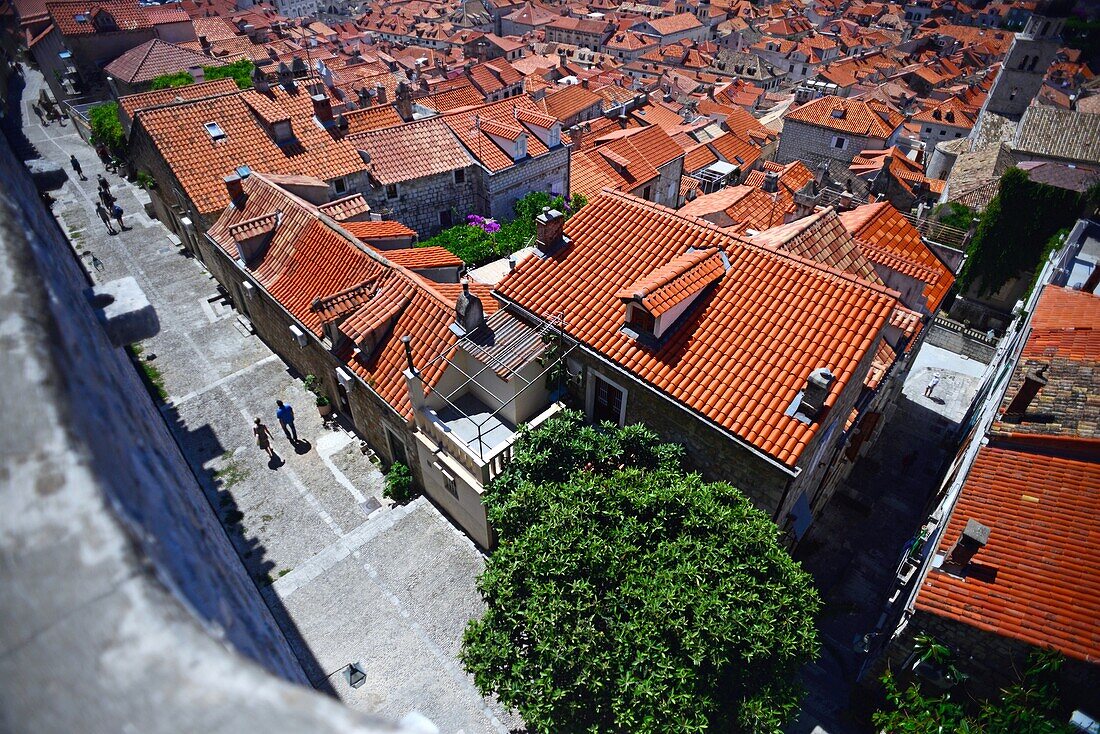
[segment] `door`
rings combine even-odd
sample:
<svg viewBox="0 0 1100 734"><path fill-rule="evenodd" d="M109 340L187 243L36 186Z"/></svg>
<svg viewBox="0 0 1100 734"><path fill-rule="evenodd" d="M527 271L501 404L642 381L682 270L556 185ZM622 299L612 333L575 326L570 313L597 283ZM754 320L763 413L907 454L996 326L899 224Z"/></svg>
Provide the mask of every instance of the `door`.
<svg viewBox="0 0 1100 734"><path fill-rule="evenodd" d="M595 377L594 394L592 414L593 421L598 422L608 421L616 425L622 425L623 409L625 398L625 392L616 386L599 377Z"/></svg>

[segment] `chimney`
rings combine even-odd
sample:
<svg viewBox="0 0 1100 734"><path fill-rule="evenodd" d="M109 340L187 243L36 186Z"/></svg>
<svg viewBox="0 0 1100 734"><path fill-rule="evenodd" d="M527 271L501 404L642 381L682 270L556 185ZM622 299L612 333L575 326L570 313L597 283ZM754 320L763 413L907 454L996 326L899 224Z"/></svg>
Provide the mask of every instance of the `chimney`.
<svg viewBox="0 0 1100 734"><path fill-rule="evenodd" d="M544 207L542 213L536 217L536 243L539 250L545 255L552 255L559 251L564 245L568 244L568 239L563 235L564 223L564 214L548 207Z"/></svg>
<svg viewBox="0 0 1100 734"><path fill-rule="evenodd" d="M815 180L818 185L822 186L828 177L829 171L829 166L827 162L823 161L817 165L815 172Z"/></svg>
<svg viewBox="0 0 1100 734"><path fill-rule="evenodd" d="M234 204L244 196L242 177L236 173L227 176L223 179L228 193L231 200Z"/></svg>
<svg viewBox="0 0 1100 734"><path fill-rule="evenodd" d="M959 538L948 552L941 567L944 571L955 574L959 574L965 570L976 553L987 544L991 530L986 526L971 518L967 522Z"/></svg>
<svg viewBox="0 0 1100 734"><path fill-rule="evenodd" d="M1022 385L1004 413L1003 420L1010 423L1017 423L1021 422L1029 406L1041 388L1047 384L1048 380L1044 375L1050 365L1043 365L1038 368L1027 372Z"/></svg>
<svg viewBox="0 0 1100 734"><path fill-rule="evenodd" d="M807 379L800 406L798 411L810 419L815 420L822 416L830 388L835 378L828 368L822 367L814 370Z"/></svg>
<svg viewBox="0 0 1100 734"><path fill-rule="evenodd" d="M764 178L762 186L762 190L766 193L777 193L779 182L779 173L775 171L766 171L764 174Z"/></svg>
<svg viewBox="0 0 1100 734"><path fill-rule="evenodd" d="M388 93L384 85L378 84L375 88L375 98L380 105L385 105L388 101Z"/></svg>
<svg viewBox="0 0 1100 734"><path fill-rule="evenodd" d="M410 122L413 118L411 93L409 87L404 81L398 84L396 91L396 99L395 104L397 112L404 122Z"/></svg>
<svg viewBox="0 0 1100 734"><path fill-rule="evenodd" d="M333 121L333 115L331 103L328 95L322 92L311 96L315 117L325 126L330 125Z"/></svg>
<svg viewBox="0 0 1100 734"><path fill-rule="evenodd" d="M400 338L404 348L408 371L415 376L417 371L414 365L411 343L412 338L411 335L406 334Z"/></svg>
<svg viewBox="0 0 1100 734"><path fill-rule="evenodd" d="M484 310L480 298L469 290L469 281L466 277L461 280L462 291L458 297L455 308L456 325L454 332L460 336L468 335L484 324Z"/></svg>

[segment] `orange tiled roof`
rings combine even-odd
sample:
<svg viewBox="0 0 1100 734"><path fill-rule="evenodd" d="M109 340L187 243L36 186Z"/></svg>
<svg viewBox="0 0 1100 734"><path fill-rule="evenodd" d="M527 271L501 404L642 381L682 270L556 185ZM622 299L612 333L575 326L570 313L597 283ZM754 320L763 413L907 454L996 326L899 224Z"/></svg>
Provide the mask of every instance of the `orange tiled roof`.
<svg viewBox="0 0 1100 734"><path fill-rule="evenodd" d="M653 317L659 317L712 283L724 274L725 268L717 246L699 250L692 250L672 259L669 263L642 277L616 294L619 299L626 301L638 301Z"/></svg>
<svg viewBox="0 0 1100 734"><path fill-rule="evenodd" d="M312 101L304 85L298 85L295 94L288 93L280 87L273 88L267 99L271 105L289 113L296 142L279 146L260 118L246 102L243 94L224 95L138 112L136 124L142 125L199 213L220 212L230 201L222 179L241 165L248 165L251 169L283 174L302 174L327 180L360 172L366 168L354 147L314 123ZM209 122L216 123L226 134L217 140L204 127ZM264 96L251 89L248 96Z"/></svg>
<svg viewBox="0 0 1100 734"><path fill-rule="evenodd" d="M442 247L436 246L426 246L383 251L382 253L389 261L415 271L428 269L454 267L459 267L463 266L463 261L455 255Z"/></svg>
<svg viewBox="0 0 1100 734"><path fill-rule="evenodd" d="M152 28L144 7L135 0L111 0L104 2L91 2L80 0L71 0L62 2L46 2L46 9L56 26L63 36L92 35L99 32L124 32Z"/></svg>
<svg viewBox="0 0 1100 734"><path fill-rule="evenodd" d="M855 241L845 228L833 207L826 207L810 215L753 235L749 240L764 247L782 249L844 271L873 283L882 285L882 281Z"/></svg>
<svg viewBox="0 0 1100 734"><path fill-rule="evenodd" d="M139 110L157 106L222 95L238 93L239 89L233 79L220 79L212 81L188 85L178 88L157 90L131 95L124 96L119 99L120 111L127 117L132 119L135 113Z"/></svg>
<svg viewBox="0 0 1100 734"><path fill-rule="evenodd" d="M389 220L373 221L346 222L342 224L343 228L360 240L368 244L373 240L411 237L415 237L418 232L397 221Z"/></svg>
<svg viewBox="0 0 1100 734"><path fill-rule="evenodd" d="M855 369L876 343L897 298L890 291L793 255L746 243L710 224L624 194L604 192L565 224L572 243L563 253L546 259L527 258L498 285L500 295L543 317L563 313L569 334L688 408L790 467L798 464L803 450L823 423L805 424L784 414L814 368L828 367L837 378L826 404L830 405L852 379L864 380ZM626 309L615 294L689 251L716 247L726 254L732 266L654 349L642 345L622 332Z"/></svg>
<svg viewBox="0 0 1100 734"><path fill-rule="evenodd" d="M184 71L191 67L220 66L222 62L159 39L153 39L126 52L104 67L105 72L115 78L128 83L137 83L148 82L160 75Z"/></svg>
<svg viewBox="0 0 1100 734"><path fill-rule="evenodd" d="M393 105L379 105L350 111L342 113L348 126L346 131L349 135L366 131L399 125L403 122Z"/></svg>
<svg viewBox="0 0 1100 734"><path fill-rule="evenodd" d="M864 252L871 261L881 261L876 255L877 250L889 253L904 261L920 266L922 271L910 273L927 284L924 293L929 314L935 314L954 281L952 273L924 243L915 227L888 202L878 202L861 206L841 214L840 218L846 229L860 242L870 245ZM901 266L883 262L887 266L897 270Z"/></svg>
<svg viewBox="0 0 1100 734"><path fill-rule="evenodd" d="M470 155L478 160L493 173L510 168L516 163L511 153L500 147L492 137L481 130L480 126L483 122L491 120L507 125L514 125L518 122L516 112L525 109L532 112L541 112L536 103L524 95L485 105L444 114L438 118L455 134ZM533 158L548 153L548 148L537 135L529 135L527 142L527 154Z"/></svg>
<svg viewBox="0 0 1100 734"><path fill-rule="evenodd" d="M369 205L362 194L355 193L319 206L319 210L337 221L344 221L351 218L369 213L370 209Z"/></svg>
<svg viewBox="0 0 1100 734"><path fill-rule="evenodd" d="M961 622L983 631L1022 641L1039 648L1053 647L1069 657L1095 663L1100 657L1100 580L1100 536L1091 530L1100 511L1100 464L1027 450L1014 442L994 440L979 449L938 549L944 554L958 538L968 519L972 518L992 528L988 542L972 560L996 574L973 573L962 579L934 569L926 578L915 600L916 609Z"/></svg>
<svg viewBox="0 0 1100 734"><path fill-rule="evenodd" d="M832 96L825 96L807 103L786 113L784 119L862 136L886 139L904 122L904 116L884 103L877 100L864 100Z"/></svg>
<svg viewBox="0 0 1100 734"><path fill-rule="evenodd" d="M602 104L600 96L580 85L571 85L561 89L547 94L543 101L548 114L561 122L593 106Z"/></svg>
<svg viewBox="0 0 1100 734"><path fill-rule="evenodd" d="M436 117L407 123L348 136L347 140L358 149L368 153L370 157L368 169L373 177L383 184L393 184L439 174L471 165L470 157L441 118Z"/></svg>

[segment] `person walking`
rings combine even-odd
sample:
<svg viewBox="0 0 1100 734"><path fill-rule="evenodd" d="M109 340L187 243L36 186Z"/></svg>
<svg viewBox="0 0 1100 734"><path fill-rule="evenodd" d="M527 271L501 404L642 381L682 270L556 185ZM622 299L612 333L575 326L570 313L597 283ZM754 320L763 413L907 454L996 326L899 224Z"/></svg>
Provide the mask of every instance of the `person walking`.
<svg viewBox="0 0 1100 734"><path fill-rule="evenodd" d="M257 441L257 445L268 454L270 458L275 458L275 451L271 444L271 436L268 428L262 422L260 417L255 418L253 431Z"/></svg>
<svg viewBox="0 0 1100 734"><path fill-rule="evenodd" d="M83 174L82 169L80 163L74 153L70 157L70 163L73 169L78 175L82 181L87 180L87 177Z"/></svg>
<svg viewBox="0 0 1100 734"><path fill-rule="evenodd" d="M294 419L294 415L293 408L280 400L276 401L277 406L276 415L284 433L292 443L297 444L298 440Z"/></svg>
<svg viewBox="0 0 1100 734"><path fill-rule="evenodd" d="M934 373L929 383L924 392L924 397L932 397L935 389L940 381L940 376L938 373Z"/></svg>
<svg viewBox="0 0 1100 734"><path fill-rule="evenodd" d="M42 110L36 103L32 103L32 110L38 118L43 126L49 126L49 122L45 118Z"/></svg>
<svg viewBox="0 0 1100 734"><path fill-rule="evenodd" d="M99 191L103 191L110 192L110 185L107 179L101 174L97 173L97 183Z"/></svg>
<svg viewBox="0 0 1100 734"><path fill-rule="evenodd" d="M110 215L108 211L104 206L102 202L98 202L96 205L96 212L105 225L110 234L115 234L115 230L111 223Z"/></svg>
<svg viewBox="0 0 1100 734"><path fill-rule="evenodd" d="M99 198L103 205L110 210L113 206L116 198L106 189L100 189L99 194Z"/></svg>
<svg viewBox="0 0 1100 734"><path fill-rule="evenodd" d="M123 218L124 212L120 205L114 203L111 210L112 216L118 223L121 231L125 231L128 229L124 224Z"/></svg>

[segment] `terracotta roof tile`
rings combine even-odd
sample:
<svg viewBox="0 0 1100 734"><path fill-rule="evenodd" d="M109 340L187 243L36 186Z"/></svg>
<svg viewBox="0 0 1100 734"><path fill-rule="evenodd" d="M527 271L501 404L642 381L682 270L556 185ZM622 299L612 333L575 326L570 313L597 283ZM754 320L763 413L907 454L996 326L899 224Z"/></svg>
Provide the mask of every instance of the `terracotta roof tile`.
<svg viewBox="0 0 1100 734"><path fill-rule="evenodd" d="M789 111L784 116L784 120L791 120L829 129L873 138L888 139L904 121L904 116L884 103L874 99L866 101L858 99L833 96L825 96Z"/></svg>
<svg viewBox="0 0 1100 734"><path fill-rule="evenodd" d="M455 255L444 248L439 246L425 246L381 251L389 261L415 271L429 269L455 267L463 266L463 261Z"/></svg>
<svg viewBox="0 0 1100 734"><path fill-rule="evenodd" d="M543 101L546 109L547 114L561 121L565 120L595 105L602 105L602 98L593 92L579 84L575 84L547 94Z"/></svg>
<svg viewBox="0 0 1100 734"><path fill-rule="evenodd" d="M826 404L831 405L847 383L865 378L855 370L866 353L874 348L897 299L889 291L796 256L759 247L740 240L713 225L623 194L607 192L592 201L565 225L573 243L562 253L545 259L527 258L497 286L500 295L543 317L564 313L566 329L572 336L666 394L788 466L795 466L822 422L806 425L784 414L812 370L828 366L837 378ZM723 250L732 265L653 349L642 345L621 331L626 311L617 293L687 252L689 248Z"/></svg>
<svg viewBox="0 0 1100 734"><path fill-rule="evenodd" d="M55 25L63 36L93 35L99 32L107 33L132 31L152 28L144 7L135 0L112 0L108 2L91 2L76 0L60 2L47 2L46 7Z"/></svg>
<svg viewBox="0 0 1100 734"><path fill-rule="evenodd" d="M616 296L624 301L637 300L653 317L658 317L697 293L723 275L725 271L722 258L717 247L686 252L641 278L619 292Z"/></svg>
<svg viewBox="0 0 1100 734"><path fill-rule="evenodd" d="M129 50L104 67L104 71L115 78L131 84L148 82L163 74L185 71L191 67L220 66L223 62L158 39L154 39Z"/></svg>
<svg viewBox="0 0 1100 734"><path fill-rule="evenodd" d="M135 113L139 110L164 105L209 97L238 93L239 89L233 79L222 79L171 89L165 89L124 96L119 99L120 110L126 116L132 119Z"/></svg>
<svg viewBox="0 0 1100 734"><path fill-rule="evenodd" d="M362 241L368 243L376 240L409 237L415 237L418 233L400 222L389 220L375 221L346 222L342 224L343 228Z"/></svg>
<svg viewBox="0 0 1100 734"><path fill-rule="evenodd" d="M934 569L926 578L915 601L915 608L1038 647L1053 647L1069 657L1095 663L1100 656L1100 536L1092 530L1100 508L1100 464L1029 451L1013 443L995 441L981 448L966 480L938 550L943 554L957 540L968 519L974 519L992 528L988 542L971 561L990 573L971 573L963 579Z"/></svg>
<svg viewBox="0 0 1100 734"><path fill-rule="evenodd" d="M362 195L357 193L330 202L320 206L320 211L334 219L342 222L353 217L360 216L369 213L370 209L369 205Z"/></svg>
<svg viewBox="0 0 1100 734"><path fill-rule="evenodd" d="M369 131L347 137L348 142L371 156L368 167L373 177L384 184L399 183L467 167L472 163L471 158L442 119L437 117Z"/></svg>
<svg viewBox="0 0 1100 734"><path fill-rule="evenodd" d="M142 125L200 213L214 213L223 209L230 201L222 179L244 164L255 170L284 174L302 174L327 180L360 172L366 168L355 148L313 122L313 109L309 93L300 84L295 94L290 94L278 88L272 90L269 99L274 107L290 112L294 138L293 142L279 146L241 94L219 96L138 112L136 124ZM226 135L218 139L209 134L205 126L211 122L216 123ZM248 95L260 95L255 90Z"/></svg>

